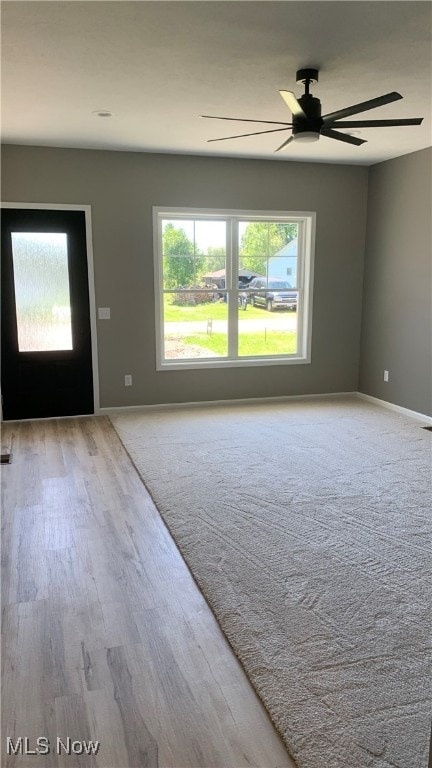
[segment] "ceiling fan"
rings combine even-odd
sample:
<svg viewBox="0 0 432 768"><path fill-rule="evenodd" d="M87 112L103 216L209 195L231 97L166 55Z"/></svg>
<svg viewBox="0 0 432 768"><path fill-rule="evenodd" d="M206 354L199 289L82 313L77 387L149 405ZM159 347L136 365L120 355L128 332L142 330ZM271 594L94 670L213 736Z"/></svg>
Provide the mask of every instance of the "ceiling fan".
<svg viewBox="0 0 432 768"><path fill-rule="evenodd" d="M322 136L358 146L367 141L349 134L342 133L334 129L341 128L356 129L361 128L418 125L422 123L423 118L392 119L382 120L340 121L344 118L378 107L388 104L403 98L398 92L391 92L382 96L348 107L321 116L321 101L310 93L310 85L318 82L318 69L301 69L296 72L296 82L304 84L305 92L298 100L292 91L280 90L279 92L292 113L292 122L247 119L206 115L201 115L202 118L280 125L284 127L208 140L210 142L221 141L255 135L292 130L292 135L277 148L276 152L281 150L294 141L303 143L316 141Z"/></svg>

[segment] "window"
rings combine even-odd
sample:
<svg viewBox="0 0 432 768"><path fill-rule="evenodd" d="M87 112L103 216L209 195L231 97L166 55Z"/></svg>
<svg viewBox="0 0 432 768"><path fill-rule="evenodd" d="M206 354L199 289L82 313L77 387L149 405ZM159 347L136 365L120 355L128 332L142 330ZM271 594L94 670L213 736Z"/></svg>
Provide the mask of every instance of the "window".
<svg viewBox="0 0 432 768"><path fill-rule="evenodd" d="M72 350L71 306L70 301L67 238L67 233L11 232L18 340L18 348L20 352Z"/></svg>
<svg viewBox="0 0 432 768"><path fill-rule="evenodd" d="M302 363L310 362L315 213L282 213L206 210L202 209L154 208L157 366L158 370L189 368Z"/></svg>

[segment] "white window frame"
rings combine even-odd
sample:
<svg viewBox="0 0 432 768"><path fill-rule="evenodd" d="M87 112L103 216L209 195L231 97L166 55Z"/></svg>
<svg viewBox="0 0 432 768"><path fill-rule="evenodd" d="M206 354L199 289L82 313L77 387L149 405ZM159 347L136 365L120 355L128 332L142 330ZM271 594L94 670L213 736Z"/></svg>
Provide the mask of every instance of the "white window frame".
<svg viewBox="0 0 432 768"><path fill-rule="evenodd" d="M316 218L316 212L270 211L169 207L153 206L154 271L156 347L156 370L160 371L189 369L304 364L309 364L311 359L312 317ZM228 357L220 358L203 358L180 360L163 358L164 343L163 296L162 219L206 219L240 221L240 220L265 221L280 223L293 222L299 225L299 241L297 276L297 288L301 296L297 330L298 338L298 352L292 355L275 355L251 357L235 357L233 350L237 348L238 322L238 304L232 300L228 302ZM231 223L227 228L226 284L229 299L238 288L236 280L233 284L232 275L238 273L238 238L231 235L237 229Z"/></svg>

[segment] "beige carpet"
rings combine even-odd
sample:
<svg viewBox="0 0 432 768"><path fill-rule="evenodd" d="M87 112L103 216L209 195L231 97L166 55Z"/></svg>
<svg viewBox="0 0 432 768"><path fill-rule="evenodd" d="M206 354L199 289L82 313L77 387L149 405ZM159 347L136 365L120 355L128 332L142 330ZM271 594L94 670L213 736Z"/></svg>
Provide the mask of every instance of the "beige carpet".
<svg viewBox="0 0 432 768"><path fill-rule="evenodd" d="M431 532L427 520L431 507L431 434L411 419L354 399L145 412L114 416L112 421L217 618L300 768L426 768L431 712L430 654L431 638Z"/></svg>

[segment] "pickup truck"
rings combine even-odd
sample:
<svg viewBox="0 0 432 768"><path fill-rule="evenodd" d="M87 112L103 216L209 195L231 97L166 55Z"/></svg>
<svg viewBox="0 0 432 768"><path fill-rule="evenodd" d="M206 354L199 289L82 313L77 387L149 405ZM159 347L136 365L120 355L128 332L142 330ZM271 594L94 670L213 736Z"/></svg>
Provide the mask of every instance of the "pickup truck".
<svg viewBox="0 0 432 768"><path fill-rule="evenodd" d="M269 311L273 311L273 309L282 308L295 311L297 307L297 292L291 290L291 285L286 281L276 278L254 278L249 285L247 290L250 298L250 302L252 306L263 306Z"/></svg>

